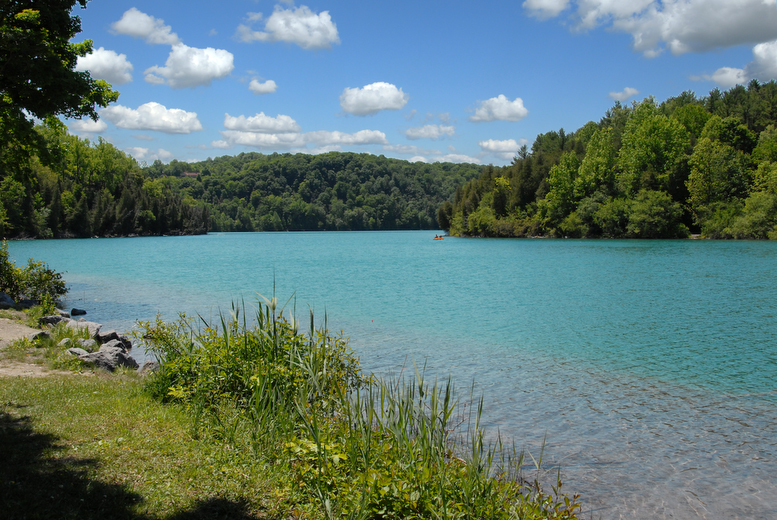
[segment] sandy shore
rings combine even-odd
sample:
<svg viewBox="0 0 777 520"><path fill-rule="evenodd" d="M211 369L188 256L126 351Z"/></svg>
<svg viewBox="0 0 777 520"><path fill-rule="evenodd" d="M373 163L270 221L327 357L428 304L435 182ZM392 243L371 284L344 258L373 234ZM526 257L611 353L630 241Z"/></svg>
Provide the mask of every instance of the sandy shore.
<svg viewBox="0 0 777 520"><path fill-rule="evenodd" d="M3 358L0 352L0 377L43 377L55 374L70 374L73 372L54 370L49 370L41 365L33 363L24 363ZM14 341L26 337L40 330L26 326L21 320L26 316L20 312L18 314L19 319L0 318L0 351L4 349Z"/></svg>

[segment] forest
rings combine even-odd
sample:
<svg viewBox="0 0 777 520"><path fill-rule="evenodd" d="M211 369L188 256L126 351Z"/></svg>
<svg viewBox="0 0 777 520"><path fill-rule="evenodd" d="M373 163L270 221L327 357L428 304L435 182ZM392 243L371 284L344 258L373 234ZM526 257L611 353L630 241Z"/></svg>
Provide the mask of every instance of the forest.
<svg viewBox="0 0 777 520"><path fill-rule="evenodd" d="M167 166L158 161L143 170L148 178L188 200L207 208L211 216L210 229L214 231L370 230L415 229L437 229L437 209L445 201L451 199L457 187L478 176L483 168L472 164L437 163L432 164L416 163L363 153L330 152L318 155L242 153L236 156L224 156L192 164L173 161Z"/></svg>
<svg viewBox="0 0 777 520"><path fill-rule="evenodd" d="M689 90L658 104L652 97L628 106L617 102L598 123L591 121L575 132L553 131L538 135L530 149L524 146L508 167L484 167L481 175L458 188L452 201L443 202L438 211L439 226L456 236L529 237L685 238L694 233L706 238L777 239L777 83L752 81L746 86L739 85L723 93L717 88L701 99Z"/></svg>
<svg viewBox="0 0 777 520"><path fill-rule="evenodd" d="M33 129L35 146L14 155L18 148L28 144L11 141L0 154L0 236L7 238L48 238L180 234L202 234L209 230L210 217L206 206L183 198L163 183L147 177L136 160L102 139L94 143L69 134L65 126L56 118L50 118L43 124L38 125Z"/></svg>

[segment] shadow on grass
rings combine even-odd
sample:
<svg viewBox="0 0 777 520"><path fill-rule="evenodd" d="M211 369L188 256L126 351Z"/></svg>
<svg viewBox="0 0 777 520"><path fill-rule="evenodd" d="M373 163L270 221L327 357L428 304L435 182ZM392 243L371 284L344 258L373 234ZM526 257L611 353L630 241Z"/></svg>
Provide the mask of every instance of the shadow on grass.
<svg viewBox="0 0 777 520"><path fill-rule="evenodd" d="M103 482L89 478L89 468L98 465L97 460L55 456L62 449L56 436L36 432L29 417L15 418L0 409L0 513L3 520L30 519L118 519L151 520L153 518L134 513L134 506L142 501L142 497L121 485ZM244 519L255 518L248 514L244 504L217 498L202 500L190 510L173 515L165 520L234 519Z"/></svg>

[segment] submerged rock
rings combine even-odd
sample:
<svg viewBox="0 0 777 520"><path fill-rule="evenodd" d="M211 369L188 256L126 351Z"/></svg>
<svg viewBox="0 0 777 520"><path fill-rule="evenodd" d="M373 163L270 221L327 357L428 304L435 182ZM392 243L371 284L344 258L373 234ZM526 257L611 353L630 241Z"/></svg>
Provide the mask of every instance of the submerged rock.
<svg viewBox="0 0 777 520"><path fill-rule="evenodd" d="M70 314L71 318L73 316L85 315L87 314L86 310L76 308L72 308L74 309L71 309Z"/></svg>

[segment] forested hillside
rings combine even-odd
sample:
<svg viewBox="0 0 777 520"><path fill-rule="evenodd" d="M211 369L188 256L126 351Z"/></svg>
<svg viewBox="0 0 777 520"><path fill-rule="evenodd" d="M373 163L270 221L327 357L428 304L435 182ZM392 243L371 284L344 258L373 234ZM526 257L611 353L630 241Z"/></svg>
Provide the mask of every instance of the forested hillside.
<svg viewBox="0 0 777 520"><path fill-rule="evenodd" d="M67 129L55 118L50 118L46 125L38 125L28 139L37 141L34 147L24 142L11 140L0 152L0 236L9 238L30 237L36 238L179 234L207 233L210 220L207 207L190 200L186 201L162 182L147 177L134 159L105 141L93 143L68 134Z"/></svg>
<svg viewBox="0 0 777 520"><path fill-rule="evenodd" d="M367 154L330 152L318 155L242 153L236 156L226 156L191 164L174 161L167 165L157 162L144 170L147 175L187 200L196 201L210 210L212 231L437 229L436 212L441 203L451 198L457 187L478 176L483 167L471 164L436 163L432 164L416 163Z"/></svg>
<svg viewBox="0 0 777 520"><path fill-rule="evenodd" d="M440 226L455 235L519 237L531 236L675 238L697 233L710 238L777 238L777 82L761 84L754 80L746 88L740 85L724 93L716 89L702 99L689 91L659 104L650 98L627 107L617 102L598 123L590 122L575 132L553 131L538 136L530 150L524 146L510 166L485 168L480 176L457 189L453 202L445 202L438 210Z"/></svg>

